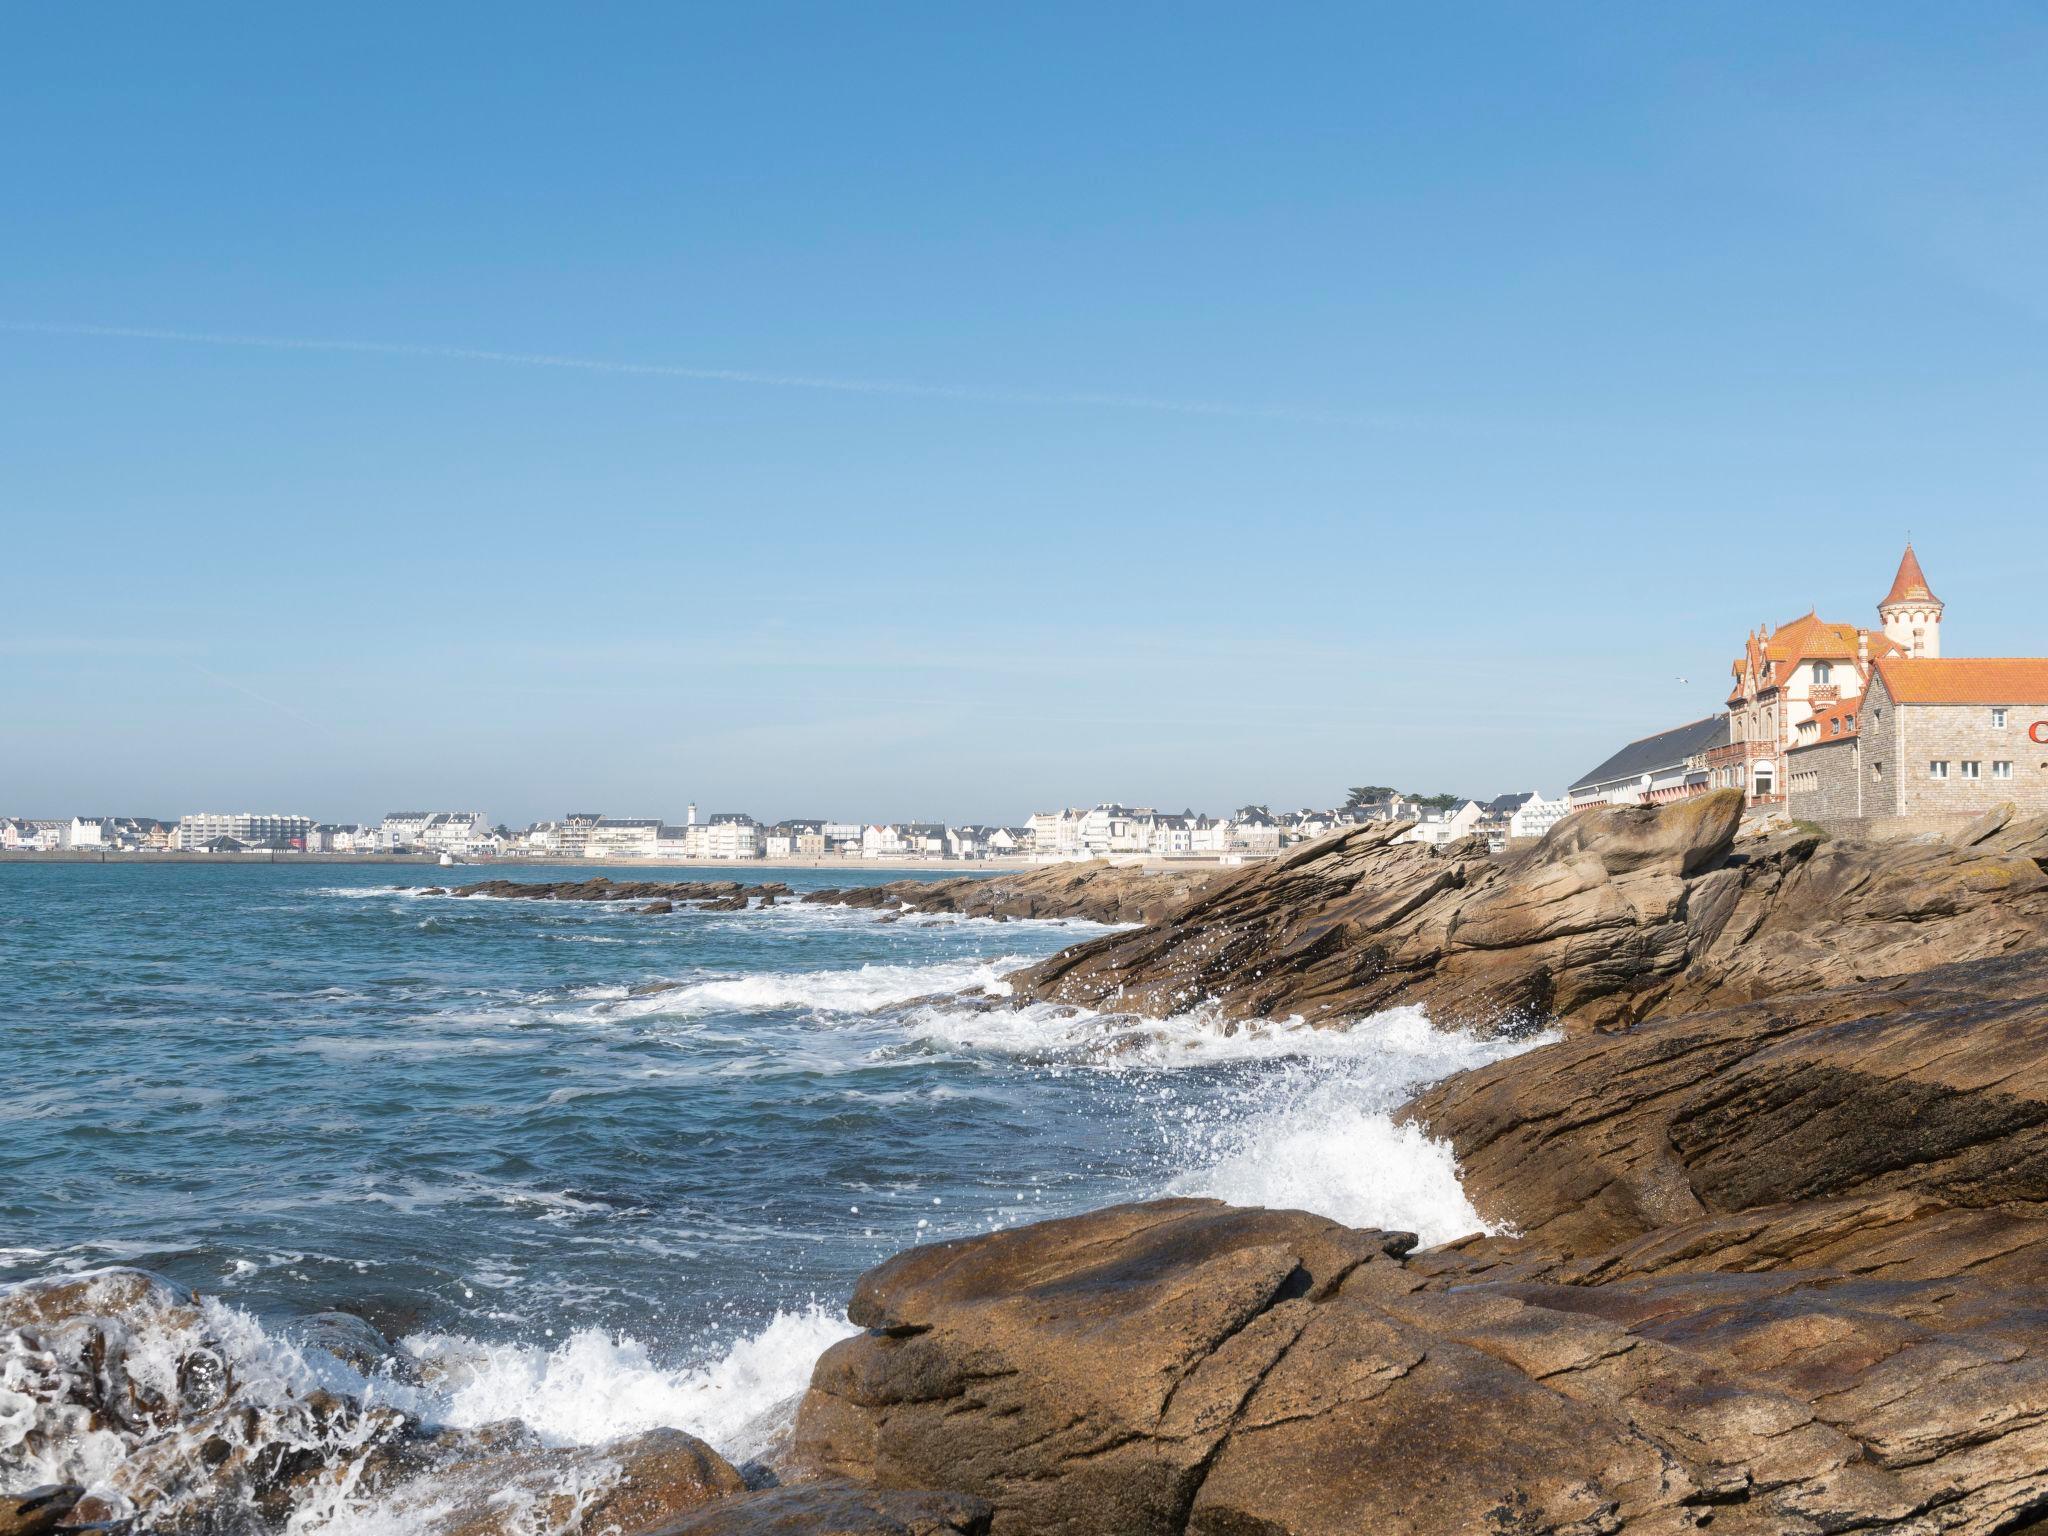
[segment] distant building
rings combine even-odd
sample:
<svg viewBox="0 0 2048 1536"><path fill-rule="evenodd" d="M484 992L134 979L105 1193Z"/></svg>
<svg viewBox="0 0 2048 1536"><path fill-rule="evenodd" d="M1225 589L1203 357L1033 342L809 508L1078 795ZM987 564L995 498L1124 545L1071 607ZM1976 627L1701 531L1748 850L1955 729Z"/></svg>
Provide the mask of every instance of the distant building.
<svg viewBox="0 0 2048 1536"><path fill-rule="evenodd" d="M1547 798L1538 793L1532 793L1509 817L1509 835L1511 839L1539 838L1547 834L1556 823L1571 813L1573 807L1567 797Z"/></svg>
<svg viewBox="0 0 2048 1536"><path fill-rule="evenodd" d="M1272 854L1278 852L1282 844L1282 829L1277 819L1264 806L1248 805L1235 812L1231 818L1226 836L1226 846L1231 851L1252 854Z"/></svg>
<svg viewBox="0 0 2048 1536"><path fill-rule="evenodd" d="M115 844L111 818L73 817L65 825L63 846L70 849L87 850L105 849Z"/></svg>
<svg viewBox="0 0 2048 1536"><path fill-rule="evenodd" d="M1414 826L1396 838L1396 842L1417 842L1442 848L1479 832L1485 810L1477 801L1467 800L1447 810L1433 810L1424 815Z"/></svg>
<svg viewBox="0 0 2048 1536"><path fill-rule="evenodd" d="M626 860L654 857L662 824L658 818L602 818L588 829L583 838L581 856L587 859Z"/></svg>
<svg viewBox="0 0 2048 1536"><path fill-rule="evenodd" d="M1963 819L2008 802L2029 813L2048 812L2048 658L1942 658L1928 656L1879 660L1861 698L1817 713L1790 752L1787 809L1796 817L1818 821L1872 818Z"/></svg>
<svg viewBox="0 0 2048 1536"><path fill-rule="evenodd" d="M1629 743L1571 785L1566 793L1573 808L1600 803L1635 804L1661 803L1703 793L1709 788L1708 754L1727 741L1728 716L1714 715Z"/></svg>
<svg viewBox="0 0 2048 1536"><path fill-rule="evenodd" d="M174 840L177 849L188 851L203 851L224 839L245 848L304 849L314 824L310 817L267 813L192 813L180 818Z"/></svg>
<svg viewBox="0 0 2048 1536"><path fill-rule="evenodd" d="M713 815L703 829L703 858L718 860L747 860L761 858L764 848L762 829L752 816L742 813L721 813Z"/></svg>
<svg viewBox="0 0 2048 1536"><path fill-rule="evenodd" d="M1710 788L1742 788L1750 805L1771 804L1786 798L1786 754L1800 741L1799 730L1819 712L1856 701L1865 690L1875 665L1888 658L1939 659L1944 604L1933 594L1909 542L1887 595L1878 604L1881 629L1826 622L1813 612L1773 629L1760 628L1748 637L1744 654L1732 664L1734 683L1728 699L1729 737L1709 755Z"/></svg>

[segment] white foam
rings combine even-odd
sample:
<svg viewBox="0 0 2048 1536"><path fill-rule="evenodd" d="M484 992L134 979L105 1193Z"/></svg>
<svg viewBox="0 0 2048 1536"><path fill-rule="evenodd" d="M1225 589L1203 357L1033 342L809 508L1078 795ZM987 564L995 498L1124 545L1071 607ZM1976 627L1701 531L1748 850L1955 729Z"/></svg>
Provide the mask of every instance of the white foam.
<svg viewBox="0 0 2048 1536"><path fill-rule="evenodd" d="M465 1428L518 1417L550 1445L593 1445L656 1427L677 1427L699 1436L736 1461L761 1453L776 1431L780 1411L804 1391L819 1353L854 1330L839 1314L815 1306L800 1312L779 1311L765 1326L697 1365L676 1369L658 1366L640 1342L585 1329L549 1348L517 1343L487 1344L459 1336L421 1335L405 1341L437 1377L433 1420Z"/></svg>
<svg viewBox="0 0 2048 1536"><path fill-rule="evenodd" d="M1028 963L1022 956L991 959L966 959L911 966L867 964L851 970L758 972L696 980L603 1007L608 1016L668 1015L685 1017L719 1013L753 1014L793 1010L832 1014L866 1014L926 996L981 987L1000 997L1010 994L1003 975Z"/></svg>
<svg viewBox="0 0 2048 1536"><path fill-rule="evenodd" d="M1397 1008L1354 1022L1312 1026L1301 1020L1230 1020L1210 1008L1160 1020L1037 1003L1020 1009L938 1005L914 1010L907 1021L909 1038L926 1050L1007 1055L1062 1070L1078 1069L1130 1076L1206 1069L1216 1080L1196 1082L1153 1105L1163 1193L1206 1195L1240 1205L1308 1210L1351 1225L1413 1231L1428 1245L1485 1229L1463 1192L1453 1151L1414 1125L1396 1125L1392 1112L1427 1083L1519 1053L1556 1037L1491 1038L1434 1027L1422 1007Z"/></svg>

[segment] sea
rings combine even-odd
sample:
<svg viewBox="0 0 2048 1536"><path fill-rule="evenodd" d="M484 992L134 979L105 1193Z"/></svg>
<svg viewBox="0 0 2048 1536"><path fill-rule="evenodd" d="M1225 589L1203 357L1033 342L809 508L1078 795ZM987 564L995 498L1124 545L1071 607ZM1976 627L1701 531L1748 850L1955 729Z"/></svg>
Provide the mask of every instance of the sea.
<svg viewBox="0 0 2048 1536"><path fill-rule="evenodd" d="M857 1275L897 1251L1127 1200L1181 1194L1308 1211L1441 1241L1480 1229L1448 1148L1389 1116L1419 1085L1528 1046L1437 1029L1413 1007L1314 1030L1293 1019L1231 1024L1201 1012L1155 1021L1009 1000L1006 972L1110 930L1080 921L998 921L786 902L733 914L428 894L408 887L495 871L255 862L247 864L0 864L0 1285L137 1265L197 1292L245 1350L303 1363L298 1334L317 1313L354 1312L428 1365L421 1414L457 1427L521 1419L548 1445L592 1445L658 1425L689 1429L738 1460L770 1452L821 1350L851 1331L843 1309ZM0 1487L108 1470L9 1458L9 1427L35 1411L0 1381ZM900 872L747 869L805 890L903 878ZM646 870L520 866L515 878L650 877Z"/></svg>

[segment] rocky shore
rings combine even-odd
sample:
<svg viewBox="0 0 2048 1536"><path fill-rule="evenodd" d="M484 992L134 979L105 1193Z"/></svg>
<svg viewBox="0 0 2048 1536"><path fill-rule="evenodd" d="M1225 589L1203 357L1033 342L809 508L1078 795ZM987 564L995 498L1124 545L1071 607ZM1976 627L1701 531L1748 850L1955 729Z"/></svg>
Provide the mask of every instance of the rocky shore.
<svg viewBox="0 0 2048 1536"><path fill-rule="evenodd" d="M1565 820L1537 845L1506 857L1489 856L1478 838L1442 851L1397 840L1399 824L1336 832L1277 860L1218 877L1158 923L1070 948L1010 978L1019 997L1163 1017L1203 1007L1230 1018L1353 1019L1399 1004L1425 1004L1438 1024L1491 1028L1557 1022L1574 1031L1622 1028L1643 1020L1756 999L1914 974L1944 962L2005 954L2048 943L2048 818L1993 813L1948 840L1861 844L1802 829L1740 841L1741 796L1728 790L1664 808L1591 808Z"/></svg>
<svg viewBox="0 0 2048 1536"><path fill-rule="evenodd" d="M90 1525L139 1533L244 1530L221 1512L249 1511L273 1529L332 1494L384 1491L436 1536L800 1532L1113 1536L1500 1536L1883 1531L2003 1536L2048 1532L2048 822L1993 815L1944 841L1859 846L1799 831L1743 840L1732 796L1665 808L1582 812L1534 849L1504 859L1393 843L1390 829L1355 830L1197 888L1153 890L1058 866L986 894L986 916L1083 896L1148 924L1075 947L1015 977L1019 997L1124 1011L1339 1020L1407 1002L1486 1028L1562 1021L1567 1038L1430 1087L1402 1115L1454 1151L1485 1231L1438 1247L1309 1215L1182 1198L1134 1204L907 1250L862 1277L848 1311L860 1331L824 1353L778 1452L742 1467L674 1429L595 1448L545 1448L514 1424L448 1431L409 1413L401 1386L418 1364L350 1318L331 1321L328 1348L363 1371L359 1391L265 1380L237 1355L224 1314L130 1270L0 1296L0 1466L90 1470L92 1445L120 1447L115 1482L89 1499L62 1482L0 1500L0 1536ZM631 887L554 899L727 901Z"/></svg>
<svg viewBox="0 0 2048 1536"><path fill-rule="evenodd" d="M788 885L777 882L747 884L736 881L618 881L603 876L577 881L533 882L493 879L450 888L435 886L420 889L421 895L634 904L641 911L660 914L680 908L731 912L790 900L896 913L950 914L1001 921L1019 919L1078 919L1109 924L1137 924L1157 921L1178 908L1220 872L1210 867L1150 874L1138 866L1092 861L1044 866L1017 873L961 876L942 880L899 880L881 884L816 890L796 897Z"/></svg>

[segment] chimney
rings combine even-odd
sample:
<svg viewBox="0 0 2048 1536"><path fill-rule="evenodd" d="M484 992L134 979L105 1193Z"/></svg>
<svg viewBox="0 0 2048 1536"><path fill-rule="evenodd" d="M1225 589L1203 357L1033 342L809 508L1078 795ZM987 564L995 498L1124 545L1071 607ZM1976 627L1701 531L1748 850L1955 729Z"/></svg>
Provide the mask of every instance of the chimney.
<svg viewBox="0 0 2048 1536"><path fill-rule="evenodd" d="M1869 633L1866 629L1858 628L1858 661L1861 668L1867 672L1870 663L1869 648Z"/></svg>

